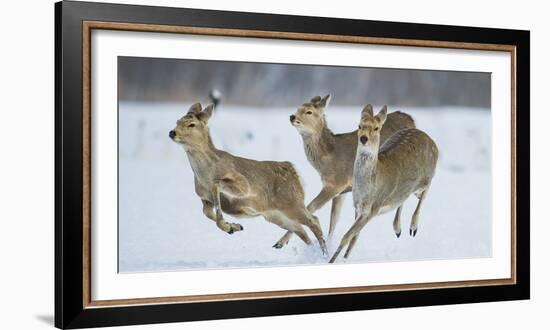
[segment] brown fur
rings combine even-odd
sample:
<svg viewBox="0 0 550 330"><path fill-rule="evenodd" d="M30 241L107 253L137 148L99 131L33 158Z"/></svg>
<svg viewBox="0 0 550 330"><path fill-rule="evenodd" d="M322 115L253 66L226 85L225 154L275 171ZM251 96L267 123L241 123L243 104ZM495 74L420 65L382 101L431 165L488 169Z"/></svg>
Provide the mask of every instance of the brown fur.
<svg viewBox="0 0 550 330"><path fill-rule="evenodd" d="M308 206L308 210L313 213L332 199L332 204L329 235L334 231L343 201L343 194L351 191L354 160L357 148L357 130L348 133L334 134L327 126L325 116L325 110L330 99L330 94L322 98L317 96L301 106L291 118L292 125L296 127L302 137L306 155L310 163L317 171L321 177L323 184L322 190L311 202ZM394 112L388 115L387 124L382 128L381 141L385 141L396 132L405 128L415 128L415 123L410 115L400 112Z"/></svg>
<svg viewBox="0 0 550 330"><path fill-rule="evenodd" d="M355 223L344 236L337 250L329 262L334 262L343 248L348 245L345 255L346 259L354 247L361 229L375 216L397 208L393 226L397 237L401 235L400 220L401 206L412 193L420 199L411 222L410 235L415 236L417 232L419 210L434 175L438 157L438 149L433 140L424 132L415 128L410 128L398 131L381 145L381 130L387 121L387 107L383 108L377 116L373 115L372 106L368 105L362 112L361 120L357 134L358 145L353 174L353 193L356 218Z"/></svg>
<svg viewBox="0 0 550 330"><path fill-rule="evenodd" d="M203 110L199 102L191 107L186 115L177 122L177 126L170 134L171 138L185 149L195 176L195 190L203 203L203 213L217 224L220 229L230 234L244 229L239 223L227 223L223 217L223 213L229 214L235 217L251 217L261 215L267 220L299 236L306 244L310 244L310 240L302 225L308 227L314 233L324 253L326 248L319 222L304 206L304 192L298 174L290 162L258 161L235 156L216 148L212 142L207 124L213 109L212 104ZM273 246L279 248L287 244L286 235Z"/></svg>

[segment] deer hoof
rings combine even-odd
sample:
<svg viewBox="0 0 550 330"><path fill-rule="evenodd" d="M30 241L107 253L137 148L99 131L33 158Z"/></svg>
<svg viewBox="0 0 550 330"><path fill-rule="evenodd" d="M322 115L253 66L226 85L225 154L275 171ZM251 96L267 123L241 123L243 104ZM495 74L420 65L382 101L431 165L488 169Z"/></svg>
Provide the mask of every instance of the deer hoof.
<svg viewBox="0 0 550 330"><path fill-rule="evenodd" d="M412 229L411 227L410 232L410 236L415 237L417 232L417 229Z"/></svg>
<svg viewBox="0 0 550 330"><path fill-rule="evenodd" d="M238 231L242 231L244 229L242 225L233 223L230 225L230 229L226 232L229 234L232 234Z"/></svg>
<svg viewBox="0 0 550 330"><path fill-rule="evenodd" d="M395 234L397 238L399 238L401 234L401 232L396 232Z"/></svg>
<svg viewBox="0 0 550 330"><path fill-rule="evenodd" d="M284 245L280 242L278 242L274 244L273 247L273 248L277 249L281 249L283 246Z"/></svg>

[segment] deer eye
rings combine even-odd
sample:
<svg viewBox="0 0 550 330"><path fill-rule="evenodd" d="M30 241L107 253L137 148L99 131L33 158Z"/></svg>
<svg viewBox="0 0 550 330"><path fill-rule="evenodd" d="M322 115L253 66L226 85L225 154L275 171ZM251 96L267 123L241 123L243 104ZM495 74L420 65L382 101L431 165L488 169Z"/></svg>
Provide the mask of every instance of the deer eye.
<svg viewBox="0 0 550 330"><path fill-rule="evenodd" d="M191 124L190 124L187 126L191 128L197 126L193 123Z"/></svg>
<svg viewBox="0 0 550 330"><path fill-rule="evenodd" d="M312 113L312 111L307 111L306 113L307 115L311 115Z"/></svg>
<svg viewBox="0 0 550 330"><path fill-rule="evenodd" d="M375 127L374 130L374 131L378 131L379 129L379 127Z"/></svg>
<svg viewBox="0 0 550 330"><path fill-rule="evenodd" d="M358 125L358 129L361 129L361 125Z"/></svg>

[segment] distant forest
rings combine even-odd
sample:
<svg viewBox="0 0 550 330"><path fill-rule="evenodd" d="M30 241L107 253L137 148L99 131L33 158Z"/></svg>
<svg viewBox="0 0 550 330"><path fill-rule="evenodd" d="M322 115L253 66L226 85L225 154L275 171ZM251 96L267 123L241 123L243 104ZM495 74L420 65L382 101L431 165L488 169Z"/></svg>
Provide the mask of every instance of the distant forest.
<svg viewBox="0 0 550 330"><path fill-rule="evenodd" d="M430 107L435 106L456 106L490 108L491 96L491 77L488 73L415 70L368 68L333 66L278 64L192 60L125 57L118 57L118 70L119 96L122 101L177 102L207 102L211 91L216 89L223 95L221 103L252 106L295 106L309 100L312 96L329 93L333 95L331 103L337 105L355 105L368 103L398 106Z"/></svg>

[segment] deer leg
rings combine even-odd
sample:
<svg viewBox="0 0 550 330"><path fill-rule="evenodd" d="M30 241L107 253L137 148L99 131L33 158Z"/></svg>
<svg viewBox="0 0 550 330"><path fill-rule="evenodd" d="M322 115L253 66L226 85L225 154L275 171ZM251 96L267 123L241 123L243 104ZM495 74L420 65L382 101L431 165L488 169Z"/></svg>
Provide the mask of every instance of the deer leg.
<svg viewBox="0 0 550 330"><path fill-rule="evenodd" d="M294 232L303 240L305 244L310 245L311 241L308 236L304 229L300 224L296 223L293 224L289 223L289 220L285 219L283 214L272 213L264 215L264 216L268 221L277 225L284 229L288 230L283 237L273 245L273 247L279 249L286 245Z"/></svg>
<svg viewBox="0 0 550 330"><path fill-rule="evenodd" d="M325 242L320 224L318 218L310 214L306 214L306 216L309 220L309 222L305 224L314 234L320 245L323 255L327 255L328 253L327 247Z"/></svg>
<svg viewBox="0 0 550 330"><path fill-rule="evenodd" d="M321 191L310 203L307 207L307 210L312 213L320 208L329 201L332 197L337 195L336 190L330 187L324 187ZM291 231L289 231L273 246L278 245L283 246L288 243L294 233ZM333 212L335 215L334 225L336 224L339 212L341 208L341 203L335 202L338 204L336 209L335 209L334 199L333 202L333 210L331 210L331 226L333 223ZM282 244L277 244L280 242Z"/></svg>
<svg viewBox="0 0 550 330"><path fill-rule="evenodd" d="M349 244L345 254L344 257L346 259L348 258L358 239L359 234L356 234L351 240ZM358 217L358 214L356 209L355 214L355 219L359 218Z"/></svg>
<svg viewBox="0 0 550 330"><path fill-rule="evenodd" d="M307 210L312 213L316 211L329 201L332 197L336 195L337 193L333 188L324 187L321 191L310 203L307 207ZM338 196L333 199L333 202L331 212L331 216L330 225L333 231L335 225L338 220L339 215L343 198L338 198L341 196ZM293 232L289 231L278 241L283 242L283 239L287 241L283 245L287 243L291 239ZM331 231L329 231L330 236Z"/></svg>
<svg viewBox="0 0 550 330"><path fill-rule="evenodd" d="M286 245L289 241L292 236L293 236L293 232L289 230L273 245L273 247L279 249Z"/></svg>
<svg viewBox="0 0 550 330"><path fill-rule="evenodd" d="M310 213L305 209L301 209L285 214L288 218L288 219L296 221L301 224L306 226L312 231L319 243L323 254L327 255L327 249L320 224L318 219Z"/></svg>
<svg viewBox="0 0 550 330"><path fill-rule="evenodd" d="M324 186L319 194L311 201L307 207L307 210L311 213L313 213L319 209L323 206L330 200L336 196L338 195L339 191L336 189L330 186Z"/></svg>
<svg viewBox="0 0 550 330"><path fill-rule="evenodd" d="M206 200L201 200L203 205L203 213L206 217L215 222L217 221L215 212L214 211L214 205L210 202Z"/></svg>
<svg viewBox="0 0 550 330"><path fill-rule="evenodd" d="M370 219L365 216L360 216L352 226L346 233L342 239L340 244L338 248L328 263L334 263L339 255L345 246L346 247L351 242L353 238L357 236L361 230Z"/></svg>
<svg viewBox="0 0 550 330"><path fill-rule="evenodd" d="M304 228L300 226L294 229L294 233L296 233L300 239L302 239L306 245L311 245L311 240L310 240L308 235L304 229Z"/></svg>
<svg viewBox="0 0 550 330"><path fill-rule="evenodd" d="M352 238L344 255L344 257L346 260L349 256L357 241L359 234L358 234Z"/></svg>
<svg viewBox="0 0 550 330"><path fill-rule="evenodd" d="M330 219L330 224L328 236L331 237L334 231L336 225L339 219L345 195L341 194L339 195L338 195L332 199L332 203Z"/></svg>
<svg viewBox="0 0 550 330"><path fill-rule="evenodd" d="M418 225L419 211L427 192L427 188L424 190L418 195L417 196L419 200L416 208L413 214L410 226L410 231L409 229L410 236L411 236L415 237L418 229Z"/></svg>
<svg viewBox="0 0 550 330"><path fill-rule="evenodd" d="M220 195L220 188L218 184L215 184L215 191L214 191L216 199L215 202L214 207L216 211L216 223L219 228L223 231L229 234L232 234L237 231L242 231L243 229L242 225L235 223L229 223L224 220L221 208Z"/></svg>
<svg viewBox="0 0 550 330"><path fill-rule="evenodd" d="M401 234L401 229L400 216L402 208L402 205L398 207L396 212L395 215L393 223L393 228L396 236L399 238Z"/></svg>

